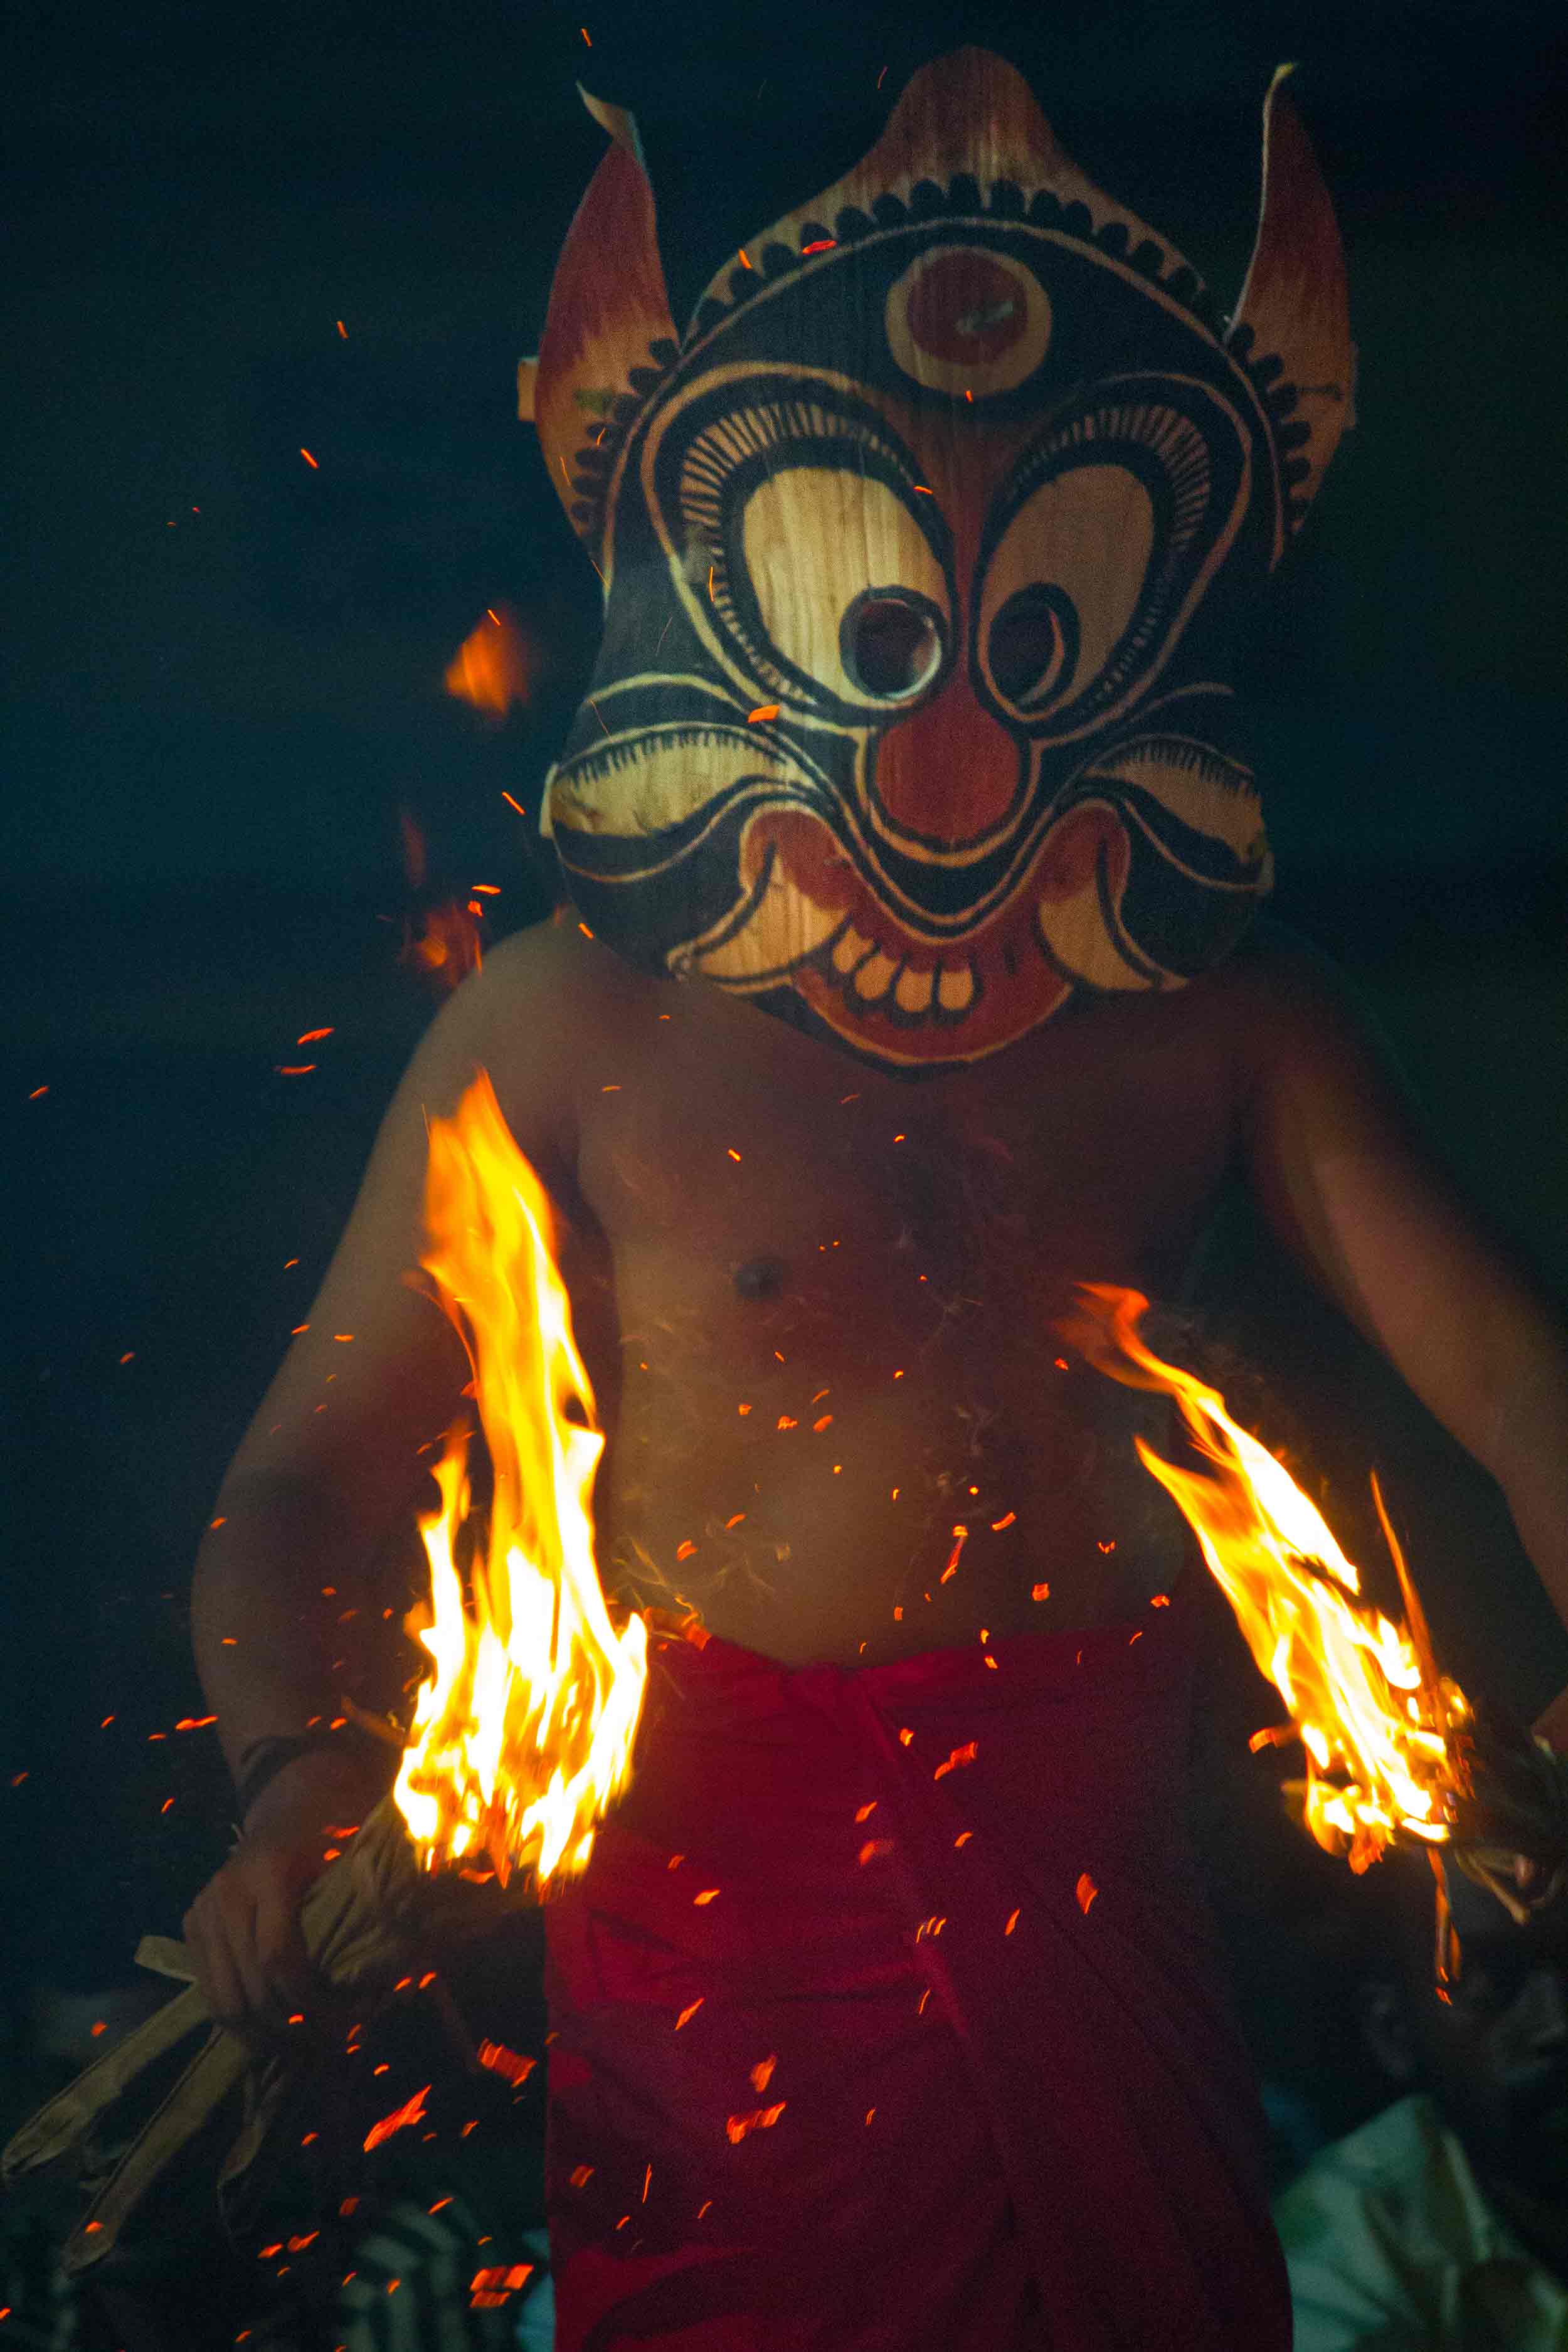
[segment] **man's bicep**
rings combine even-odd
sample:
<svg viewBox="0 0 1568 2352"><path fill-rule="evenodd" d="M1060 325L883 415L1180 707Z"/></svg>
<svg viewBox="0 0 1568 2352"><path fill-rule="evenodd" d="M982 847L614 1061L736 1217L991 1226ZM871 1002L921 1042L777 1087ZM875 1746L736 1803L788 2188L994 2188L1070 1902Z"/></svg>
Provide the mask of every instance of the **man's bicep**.
<svg viewBox="0 0 1568 2352"><path fill-rule="evenodd" d="M1490 1461L1498 1408L1541 1310L1521 1267L1440 1162L1385 1048L1340 985L1310 965L1288 971L1278 992L1266 990L1257 1011L1246 1133L1248 1170L1254 1192L1273 1230L1456 1437L1483 1462Z"/></svg>

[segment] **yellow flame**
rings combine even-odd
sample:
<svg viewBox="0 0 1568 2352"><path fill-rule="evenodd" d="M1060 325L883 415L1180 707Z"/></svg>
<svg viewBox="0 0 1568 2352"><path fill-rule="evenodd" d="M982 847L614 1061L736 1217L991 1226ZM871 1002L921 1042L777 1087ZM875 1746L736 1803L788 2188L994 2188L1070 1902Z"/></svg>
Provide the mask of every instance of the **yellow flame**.
<svg viewBox="0 0 1568 2352"><path fill-rule="evenodd" d="M1081 1285L1081 1309L1063 1328L1091 1362L1122 1384L1162 1391L1174 1398L1197 1447L1215 1475L1180 1468L1136 1439L1138 1456L1181 1508L1197 1538L1209 1569L1230 1601L1256 1664L1283 1696L1308 1757L1303 1817L1318 1843L1363 1871L1398 1836L1432 1846L1448 1840L1450 1801L1460 1787L1461 1769L1445 1734L1471 1717L1464 1694L1448 1678L1427 1675L1408 1630L1360 1601L1360 1577L1317 1510L1277 1459L1230 1418L1217 1391L1150 1351L1136 1329L1147 1299L1114 1286Z"/></svg>
<svg viewBox="0 0 1568 2352"><path fill-rule="evenodd" d="M639 1615L614 1625L598 1581L593 1550L592 1486L604 1444L553 1252L553 1221L546 1195L507 1127L487 1075L481 1071L451 1119L430 1122L426 1210L430 1243L421 1261L468 1351L494 1482L489 1525L471 1567L471 1604L466 1604L455 1549L470 1513L466 1432L451 1436L437 1473L440 1507L420 1523L430 1568L432 1623L418 1634L435 1670L422 1689L395 1794L423 1864L431 1868L487 1853L503 1884L514 1866L531 1869L541 1885L557 1870L579 1871L588 1859L597 1819L626 1778L646 1678L647 1630Z"/></svg>

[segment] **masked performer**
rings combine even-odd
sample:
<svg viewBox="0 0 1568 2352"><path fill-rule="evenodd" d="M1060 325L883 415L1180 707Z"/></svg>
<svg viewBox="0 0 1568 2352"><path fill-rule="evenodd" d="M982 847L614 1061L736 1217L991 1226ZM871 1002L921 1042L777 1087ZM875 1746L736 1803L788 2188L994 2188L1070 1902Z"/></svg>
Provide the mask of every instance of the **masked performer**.
<svg viewBox="0 0 1568 2352"><path fill-rule="evenodd" d="M1351 413L1352 354L1331 208L1289 99L1270 93L1258 248L1228 323L1171 245L1081 176L1012 68L966 49L918 74L865 161L725 265L679 337L668 314L648 184L628 116L594 105L612 139L563 252L523 407L606 593L599 667L550 784L546 814L574 909L496 951L437 1021L395 1099L326 1285L240 1451L216 1509L195 1592L197 1655L247 1803L244 1840L187 1922L210 1999L253 2032L309 1994L293 1921L322 1832L385 1779L372 1756L300 1729L336 1712L350 1612L385 1606L375 1570L468 1374L447 1324L401 1279L420 1256L426 1114L448 1114L479 1066L559 1207L577 1323L611 1434L598 1496L605 1580L640 1602L697 1601L700 1620L657 1642L631 1788L582 1878L548 1906L552 2223L563 2351L1164 2347L1258 2352L1289 2341L1285 2277L1264 2200L1258 2113L1177 1820L1198 1595L1145 1530L1128 1447L1106 1443L1109 1384L1058 1360L1052 1327L1079 1278L1173 1293L1228 1173L1241 1171L1278 1233L1504 1488L1525 1543L1568 1616L1568 1357L1546 1311L1452 1195L1333 979L1303 951L1247 931L1270 869L1232 666L1232 637L1303 520Z"/></svg>

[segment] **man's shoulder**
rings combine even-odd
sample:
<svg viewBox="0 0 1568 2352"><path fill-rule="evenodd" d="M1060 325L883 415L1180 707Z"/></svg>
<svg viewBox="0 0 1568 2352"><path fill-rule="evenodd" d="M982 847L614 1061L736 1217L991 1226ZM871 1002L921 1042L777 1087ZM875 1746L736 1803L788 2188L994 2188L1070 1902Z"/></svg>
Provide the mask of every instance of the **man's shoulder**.
<svg viewBox="0 0 1568 2352"><path fill-rule="evenodd" d="M425 1034L399 1091L404 1118L420 1129L430 1116L450 1116L478 1071L487 1072L510 1128L529 1158L560 1181L575 1163L582 1088L609 1051L655 1019L664 991L570 924L549 919L517 931L488 952L481 966L450 997Z"/></svg>
<svg viewBox="0 0 1568 2352"><path fill-rule="evenodd" d="M569 1054L617 1032L627 1019L653 1017L668 1001L669 984L640 972L588 934L574 919L555 916L514 932L487 955L483 968L464 986L472 1022L499 1041L525 1033L535 1039L547 1015L548 1036Z"/></svg>

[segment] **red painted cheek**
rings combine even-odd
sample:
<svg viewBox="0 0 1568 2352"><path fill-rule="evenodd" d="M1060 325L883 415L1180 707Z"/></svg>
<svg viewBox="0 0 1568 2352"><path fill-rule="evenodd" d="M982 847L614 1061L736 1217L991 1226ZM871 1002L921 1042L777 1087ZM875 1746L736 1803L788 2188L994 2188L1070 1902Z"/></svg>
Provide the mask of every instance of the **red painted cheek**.
<svg viewBox="0 0 1568 2352"><path fill-rule="evenodd" d="M1118 887L1124 881L1130 856L1125 829L1113 812L1101 805L1092 804L1068 814L1049 833L1036 874L1040 899L1053 903L1080 895L1093 880L1101 848L1110 851L1110 878Z"/></svg>
<svg viewBox="0 0 1568 2352"><path fill-rule="evenodd" d="M913 833L955 844L969 842L991 831L1005 818L1017 797L1022 768L1021 747L977 700L965 677L955 671L936 697L910 717L891 726L877 750L874 782L877 796L893 822Z"/></svg>

